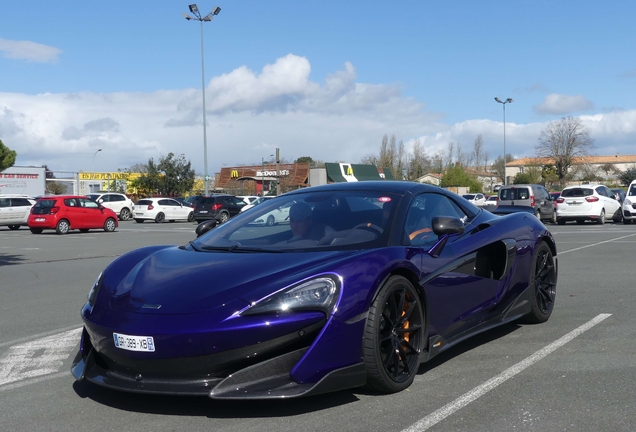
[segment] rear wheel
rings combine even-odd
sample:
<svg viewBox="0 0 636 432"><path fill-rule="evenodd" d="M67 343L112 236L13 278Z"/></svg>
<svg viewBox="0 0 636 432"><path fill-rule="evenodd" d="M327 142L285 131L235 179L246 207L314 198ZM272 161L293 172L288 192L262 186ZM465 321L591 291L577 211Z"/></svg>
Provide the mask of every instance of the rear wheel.
<svg viewBox="0 0 636 432"><path fill-rule="evenodd" d="M126 221L130 219L131 217L131 212L128 208L124 208L120 211L119 218L122 221Z"/></svg>
<svg viewBox="0 0 636 432"><path fill-rule="evenodd" d="M65 219L63 219L58 222L56 229L57 234L67 234L70 229L70 225L68 221Z"/></svg>
<svg viewBox="0 0 636 432"><path fill-rule="evenodd" d="M541 242L535 251L533 262L532 272L530 276L530 284L534 289L534 294L531 305L532 309L530 313L521 319L527 323L541 323L548 320L553 310L556 294L556 290L557 274L553 255L551 250L545 242Z"/></svg>
<svg viewBox="0 0 636 432"><path fill-rule="evenodd" d="M273 226L275 223L275 219L273 215L270 215L267 219L266 224L269 226Z"/></svg>
<svg viewBox="0 0 636 432"><path fill-rule="evenodd" d="M109 218L105 221L104 226L104 231L108 232L112 232L115 231L116 225L116 223L114 219L113 218Z"/></svg>
<svg viewBox="0 0 636 432"><path fill-rule="evenodd" d="M156 223L163 223L165 221L165 217L164 213L161 212L157 214L155 220Z"/></svg>
<svg viewBox="0 0 636 432"><path fill-rule="evenodd" d="M597 223L601 225L605 224L605 209L602 209L601 213L598 219L597 218Z"/></svg>
<svg viewBox="0 0 636 432"><path fill-rule="evenodd" d="M189 222L193 222L195 220L194 217L194 213L192 212L191 211L188 215L187 221Z"/></svg>
<svg viewBox="0 0 636 432"><path fill-rule="evenodd" d="M405 278L401 276L392 276L381 288L372 304L368 316L364 336L363 360L366 366L367 376L367 387L376 391L391 393L403 390L412 383L419 367L421 350L423 346L424 312L418 295L412 284Z"/></svg>
<svg viewBox="0 0 636 432"><path fill-rule="evenodd" d="M43 231L43 229L39 228L30 228L31 233L34 234L41 234Z"/></svg>
<svg viewBox="0 0 636 432"><path fill-rule="evenodd" d="M623 221L623 217L622 210L620 210L615 214L615 218L613 218L613 223L620 223Z"/></svg>
<svg viewBox="0 0 636 432"><path fill-rule="evenodd" d="M7 227L11 230L18 230L20 227L20 225L10 225Z"/></svg>
<svg viewBox="0 0 636 432"><path fill-rule="evenodd" d="M224 212L221 212L220 216L220 220L219 221L221 224L227 222L227 221L229 218L229 217L228 213Z"/></svg>
<svg viewBox="0 0 636 432"><path fill-rule="evenodd" d="M557 222L557 220L556 211L553 211L552 216L550 220L550 221L552 224L556 224Z"/></svg>

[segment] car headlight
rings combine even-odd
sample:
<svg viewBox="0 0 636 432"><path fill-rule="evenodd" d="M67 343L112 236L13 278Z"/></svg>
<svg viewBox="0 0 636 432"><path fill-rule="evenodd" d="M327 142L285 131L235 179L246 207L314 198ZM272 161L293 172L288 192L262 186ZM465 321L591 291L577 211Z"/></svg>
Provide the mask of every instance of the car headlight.
<svg viewBox="0 0 636 432"><path fill-rule="evenodd" d="M632 206L630 205L632 205L632 203L627 197L624 201L624 205Z"/></svg>
<svg viewBox="0 0 636 432"><path fill-rule="evenodd" d="M254 303L248 308L241 312L241 315L248 315L277 312L285 312L295 310L319 310L329 314L337 301L341 283L336 277L320 276L285 290L277 292Z"/></svg>
<svg viewBox="0 0 636 432"><path fill-rule="evenodd" d="M103 272L101 272L96 279L88 294L88 303L90 306L94 306L95 302L102 280Z"/></svg>

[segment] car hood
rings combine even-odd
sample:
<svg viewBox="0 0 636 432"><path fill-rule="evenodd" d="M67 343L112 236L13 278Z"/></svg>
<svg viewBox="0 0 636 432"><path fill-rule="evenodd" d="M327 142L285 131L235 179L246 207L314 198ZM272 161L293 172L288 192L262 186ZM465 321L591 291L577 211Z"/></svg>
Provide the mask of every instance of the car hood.
<svg viewBox="0 0 636 432"><path fill-rule="evenodd" d="M246 307L249 303L309 276L316 267L340 257L350 255L352 251L288 253L203 252L198 252L188 248L171 247L157 251L141 261L118 283L109 301L112 308L122 311L155 314L179 314L198 313L219 307L242 298Z"/></svg>

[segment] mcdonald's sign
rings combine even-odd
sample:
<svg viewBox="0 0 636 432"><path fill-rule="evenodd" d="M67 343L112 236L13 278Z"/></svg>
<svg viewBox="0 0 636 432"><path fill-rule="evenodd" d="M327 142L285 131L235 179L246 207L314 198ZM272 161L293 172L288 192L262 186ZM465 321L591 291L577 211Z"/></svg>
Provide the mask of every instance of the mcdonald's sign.
<svg viewBox="0 0 636 432"><path fill-rule="evenodd" d="M238 170L234 169L233 170L232 168L230 177L233 178L238 178L239 176Z"/></svg>
<svg viewBox="0 0 636 432"><path fill-rule="evenodd" d="M354 175L353 169L351 165L350 165L348 166L347 167L346 174L349 175Z"/></svg>

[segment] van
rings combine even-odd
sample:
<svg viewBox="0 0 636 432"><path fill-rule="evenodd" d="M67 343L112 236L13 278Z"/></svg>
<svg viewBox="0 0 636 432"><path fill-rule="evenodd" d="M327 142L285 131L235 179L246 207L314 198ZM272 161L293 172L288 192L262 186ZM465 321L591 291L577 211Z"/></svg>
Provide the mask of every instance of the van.
<svg viewBox="0 0 636 432"><path fill-rule="evenodd" d="M517 184L511 185L501 186L498 193L498 206L522 206L533 207L535 210L535 214L541 221L549 221L556 225L556 212L554 206L553 200L548 191L545 187L537 184Z"/></svg>

